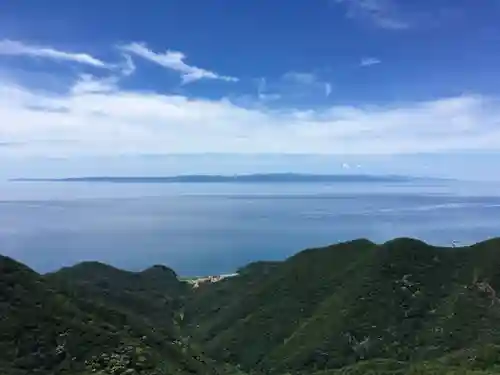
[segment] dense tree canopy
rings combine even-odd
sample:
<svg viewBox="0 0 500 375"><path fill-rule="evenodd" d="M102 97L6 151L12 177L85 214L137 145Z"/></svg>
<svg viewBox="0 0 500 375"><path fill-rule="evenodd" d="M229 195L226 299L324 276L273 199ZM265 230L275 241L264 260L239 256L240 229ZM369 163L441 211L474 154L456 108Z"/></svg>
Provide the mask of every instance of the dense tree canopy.
<svg viewBox="0 0 500 375"><path fill-rule="evenodd" d="M48 374L86 375L91 374L163 375L168 374L277 374L349 375L368 374L416 375L427 374L467 374L482 375L500 373L500 295L495 292L500 285L500 240L490 240L468 247L454 249L434 247L413 239L396 239L380 245L362 239L319 249L306 250L282 262L256 262L238 270L238 276L192 289L188 284L180 281L174 271L164 266L155 266L141 272L128 272L95 262L86 262L46 275L40 275L12 259L0 256L0 371L1 375Z"/></svg>

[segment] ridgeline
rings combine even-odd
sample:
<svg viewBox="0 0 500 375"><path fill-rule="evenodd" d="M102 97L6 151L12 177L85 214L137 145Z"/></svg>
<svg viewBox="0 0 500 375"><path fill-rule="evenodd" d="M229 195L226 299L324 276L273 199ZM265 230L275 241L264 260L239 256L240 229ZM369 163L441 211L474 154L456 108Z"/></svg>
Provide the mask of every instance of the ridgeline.
<svg viewBox="0 0 500 375"><path fill-rule="evenodd" d="M305 250L282 262L256 262L240 269L237 276L192 288L167 267L155 266L137 273L120 270L100 263L84 263L42 276L8 257L0 257L0 371L1 375L34 374L125 374L129 375L198 374L308 374L319 375L390 374L394 375L459 374L483 375L500 373L500 297L496 291L500 286L500 239L493 239L467 247L455 248L434 247L417 240L401 238L379 245L366 240L357 240L324 248Z"/></svg>

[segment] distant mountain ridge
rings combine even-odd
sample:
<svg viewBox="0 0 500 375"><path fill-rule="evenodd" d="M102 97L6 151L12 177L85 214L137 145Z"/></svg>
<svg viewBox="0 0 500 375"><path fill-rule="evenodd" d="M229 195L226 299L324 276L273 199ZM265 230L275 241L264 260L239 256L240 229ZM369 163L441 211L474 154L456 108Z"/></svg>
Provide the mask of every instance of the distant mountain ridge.
<svg viewBox="0 0 500 375"><path fill-rule="evenodd" d="M146 176L142 177L132 176L98 176L55 178L21 178L13 179L10 181L43 182L101 182L124 183L280 183L303 182L303 183L328 182L407 182L419 180L428 180L423 178L397 175L379 175L357 174L311 174L289 173L271 173L267 174L215 175L204 175L200 174L190 175L164 176Z"/></svg>

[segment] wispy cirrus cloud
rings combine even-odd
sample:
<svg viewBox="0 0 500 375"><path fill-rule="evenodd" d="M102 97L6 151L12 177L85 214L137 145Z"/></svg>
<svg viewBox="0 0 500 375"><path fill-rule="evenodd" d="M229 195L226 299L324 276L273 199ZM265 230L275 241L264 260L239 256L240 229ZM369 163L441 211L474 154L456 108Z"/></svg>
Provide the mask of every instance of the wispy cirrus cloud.
<svg viewBox="0 0 500 375"><path fill-rule="evenodd" d="M347 17L355 19L359 19L362 21L368 21L380 28L391 30L402 30L410 28L412 25L400 12L394 0L334 0L335 3L346 6L347 12Z"/></svg>
<svg viewBox="0 0 500 375"><path fill-rule="evenodd" d="M121 66L121 72L124 76L128 76L134 73L136 69L136 67L130 55L125 54L123 55L124 61Z"/></svg>
<svg viewBox="0 0 500 375"><path fill-rule="evenodd" d="M110 66L103 61L86 53L80 53L63 51L49 47L31 44L27 44L22 42L6 39L0 41L0 55L15 56L23 56L48 59L55 61L61 61L72 62L91 66L101 68L109 68Z"/></svg>
<svg viewBox="0 0 500 375"><path fill-rule="evenodd" d="M303 98L309 96L316 97L320 95L328 98L331 94L333 89L331 83L321 79L318 75L312 72L305 72L289 71L277 79L271 80L264 78L260 78L257 82L257 97L262 101L267 102L279 100L285 101L291 99Z"/></svg>
<svg viewBox="0 0 500 375"><path fill-rule="evenodd" d="M182 79L182 83L185 84L203 79L212 79L230 82L237 82L239 78L224 75L205 69L190 65L185 62L186 56L183 52L168 50L163 53L157 53L148 48L145 43L139 43L135 42L129 44L118 46L121 50L150 61L163 67L180 73Z"/></svg>
<svg viewBox="0 0 500 375"><path fill-rule="evenodd" d="M285 82L306 86L312 87L322 91L326 97L330 96L332 89L332 84L319 78L315 73L290 71L284 74L282 78Z"/></svg>
<svg viewBox="0 0 500 375"><path fill-rule="evenodd" d="M86 53L79 53L60 50L53 47L37 45L13 40L5 39L0 41L0 56L9 56L22 57L51 60L57 62L75 63L97 68L101 68L122 76L129 76L135 72L136 67L130 55L126 54L122 54L123 61L119 63L114 63L106 62L91 55Z"/></svg>
<svg viewBox="0 0 500 375"><path fill-rule="evenodd" d="M304 84L313 84L317 83L318 79L316 75L314 73L310 73L300 72L291 71L284 74L283 79L294 82Z"/></svg>
<svg viewBox="0 0 500 375"><path fill-rule="evenodd" d="M266 78L262 78L258 80L257 89L257 95L259 100L266 101L273 101L278 100L281 98L281 94L268 92L267 82Z"/></svg>
<svg viewBox="0 0 500 375"><path fill-rule="evenodd" d="M328 97L331 95L332 91L332 84L327 82L328 83L324 83L325 96Z"/></svg>
<svg viewBox="0 0 500 375"><path fill-rule="evenodd" d="M367 67L379 64L382 62L380 59L373 57L366 57L361 59L360 64L361 67Z"/></svg>

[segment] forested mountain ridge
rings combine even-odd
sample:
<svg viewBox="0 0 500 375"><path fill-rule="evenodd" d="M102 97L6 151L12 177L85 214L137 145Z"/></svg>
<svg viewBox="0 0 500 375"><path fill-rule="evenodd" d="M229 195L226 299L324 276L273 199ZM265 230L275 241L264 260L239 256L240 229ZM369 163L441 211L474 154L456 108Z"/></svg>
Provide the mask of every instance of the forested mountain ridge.
<svg viewBox="0 0 500 375"><path fill-rule="evenodd" d="M124 302L134 302L135 295L130 296L126 290L121 297L115 287L121 283L126 272L95 264L76 266L73 270L77 274L85 267L89 285L82 287L77 279L72 282L62 280L70 276L65 269L62 275L51 275L44 277L25 266L9 258L0 256L0 375L41 374L61 374L76 375L99 374L154 375L173 374L218 374L212 362L191 347L178 336L169 314L170 305L165 305L165 323L155 320L158 311L156 301L143 298L144 308L152 307L151 314L140 314L133 303L126 309ZM110 289L99 290L106 285L91 286L91 279L101 271L102 275L108 274ZM138 286L148 286L147 294L154 290L149 270L146 275L140 275L136 279Z"/></svg>
<svg viewBox="0 0 500 375"><path fill-rule="evenodd" d="M490 240L468 247L454 249L434 247L417 240L401 238L377 245L367 240L358 240L321 249L306 250L273 267L272 272L265 274L261 272L251 273L202 288L193 293L186 305L187 328L213 357L240 364L247 369L256 369L277 374L292 371L305 371L312 372L351 366L361 361L383 359L406 364L436 360L443 356L462 350L482 351L486 346L491 349L500 343L500 306L495 291L500 285L500 240Z"/></svg>
<svg viewBox="0 0 500 375"><path fill-rule="evenodd" d="M141 272L132 272L118 269L108 265L97 262L84 262L71 267L67 267L44 276L46 280L62 289L69 291L77 290L79 294L126 312L137 319L143 320L157 329L161 328L168 331L171 335L178 336L180 332L173 332L177 329L174 323L177 313L183 304L183 298L189 290L189 286L179 281L176 274L172 269L159 265L151 267Z"/></svg>
<svg viewBox="0 0 500 375"><path fill-rule="evenodd" d="M124 374L131 375L202 374L287 374L340 375L376 374L409 375L434 374L466 374L483 375L500 373L500 300L495 291L500 287L500 239L485 241L469 247L457 248L434 247L413 239L401 238L379 245L367 240L357 240L322 248L305 250L281 262L255 262L239 269L237 276L194 289L179 280L174 271L164 266L155 266L141 272L124 271L98 262L86 262L44 276L7 257L0 257L0 373L5 375L32 374Z"/></svg>

